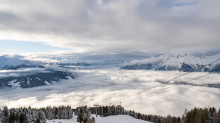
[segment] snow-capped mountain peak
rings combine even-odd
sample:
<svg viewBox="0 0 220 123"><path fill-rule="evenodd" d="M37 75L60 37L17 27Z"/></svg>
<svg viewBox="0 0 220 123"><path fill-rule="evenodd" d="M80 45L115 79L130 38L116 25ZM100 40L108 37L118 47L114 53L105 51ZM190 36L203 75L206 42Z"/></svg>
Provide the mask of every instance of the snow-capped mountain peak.
<svg viewBox="0 0 220 123"><path fill-rule="evenodd" d="M4 56L0 56L0 70L15 69L21 68L24 67L43 67L39 62L35 62L27 60L21 60L21 58L19 58L19 57L15 55L16 56L2 55Z"/></svg>
<svg viewBox="0 0 220 123"><path fill-rule="evenodd" d="M198 57L186 54L167 54L156 57L153 57L149 59L146 59L133 61L121 68L122 69L128 69L132 70L141 69L147 69L164 70L176 70L188 72L197 70L199 67L207 65L219 59L220 59L220 54L213 56L208 56ZM201 70L199 71L213 71L211 70L217 71L219 67L220 61L219 61L207 66Z"/></svg>

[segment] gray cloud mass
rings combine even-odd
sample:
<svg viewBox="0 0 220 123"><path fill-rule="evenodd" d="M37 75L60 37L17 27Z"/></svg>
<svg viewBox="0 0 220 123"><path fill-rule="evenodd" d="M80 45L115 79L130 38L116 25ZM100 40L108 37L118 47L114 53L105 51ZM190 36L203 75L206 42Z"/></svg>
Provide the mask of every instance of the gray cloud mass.
<svg viewBox="0 0 220 123"><path fill-rule="evenodd" d="M72 70L71 72L75 73L77 77L75 79L63 80L57 83L53 83L52 85L23 89L16 89L6 88L0 90L0 99L1 103L0 106L6 105L10 107L22 107L27 106L38 107L42 107L50 105L54 106L65 105L70 105L73 107L84 105L93 106L94 103L98 103L102 105L109 105L109 103L119 104L119 101L121 101L123 106L128 110L134 110L142 113L149 114L154 114L166 116L168 114L181 116L185 108L191 109L195 107L219 107L220 95L219 88L213 88L201 86L181 85L175 86L171 88L158 92L154 94L147 94L149 93L172 86L172 82L169 84L162 84L162 85L135 96L126 100L121 100L125 98L125 97L133 95L144 90L152 87L158 85L160 81L165 81L185 73L174 71L152 71L136 70L138 71L119 70L114 67L112 68L103 69L81 70ZM189 82L200 85L210 83L220 84L219 79L220 78L218 74L212 74L212 75L196 80ZM186 76L180 78L175 81L187 81L197 77L205 75L206 73L199 72L197 73L193 73Z"/></svg>
<svg viewBox="0 0 220 123"><path fill-rule="evenodd" d="M0 26L1 30L0 36L0 40L14 40L42 42L53 46L71 48L83 52L101 52L105 53L138 52L188 52L192 53L197 52L204 52L215 49L219 49L220 44L219 41L220 37L219 34L220 28L219 21L220 17L219 10L219 1L217 0L210 1L202 0L171 0L167 1L161 0L151 0L147 1L143 0L89 0L72 1L68 0L64 1L58 0L52 0L44 1L40 0L36 1L31 1L25 0L19 1L13 0L11 1L1 1L0 6Z"/></svg>

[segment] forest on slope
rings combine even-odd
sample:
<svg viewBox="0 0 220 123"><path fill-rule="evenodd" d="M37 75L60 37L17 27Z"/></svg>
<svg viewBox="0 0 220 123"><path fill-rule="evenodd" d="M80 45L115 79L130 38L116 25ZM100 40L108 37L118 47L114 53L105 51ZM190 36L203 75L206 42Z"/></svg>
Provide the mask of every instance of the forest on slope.
<svg viewBox="0 0 220 123"><path fill-rule="evenodd" d="M45 108L30 108L32 107L10 108L10 109L6 106L0 109L0 118L2 123L46 123L47 120L62 119L69 119L73 118L73 114L78 117L77 118L77 122L84 123L95 123L95 118L90 116L92 115L90 114L96 114L96 107L90 107L84 106L78 107L75 109L73 109L69 106L65 106L53 107L49 106ZM122 106L118 105L118 106L113 105L111 106L101 106L97 107L97 115L99 115L102 117L107 117L111 115L128 115L134 118L146 121L157 123L220 123L220 109L217 110L217 109L213 107L205 108L195 108L189 111L185 110L183 115L181 116L172 116L170 115L164 116L148 114L144 114L137 112L129 110L125 110Z"/></svg>

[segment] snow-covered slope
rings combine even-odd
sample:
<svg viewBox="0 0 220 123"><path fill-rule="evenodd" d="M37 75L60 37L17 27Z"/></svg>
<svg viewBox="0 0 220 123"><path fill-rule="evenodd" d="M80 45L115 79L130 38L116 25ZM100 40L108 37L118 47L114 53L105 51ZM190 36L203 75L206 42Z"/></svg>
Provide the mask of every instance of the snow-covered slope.
<svg viewBox="0 0 220 123"><path fill-rule="evenodd" d="M217 62L207 66L202 69L197 69L201 67L219 59L220 59L220 54L213 56L208 56L196 57L191 55L185 54L183 55L163 55L158 57L154 57L149 59L139 60L133 61L130 63L120 68L123 69L136 70L140 69L149 70L151 69L156 70L175 70L187 72L194 71L203 71L208 72L206 71L216 72L220 71L220 61Z"/></svg>
<svg viewBox="0 0 220 123"><path fill-rule="evenodd" d="M13 56L3 55L5 56L0 56L0 70L10 70L8 69L13 70L20 68L27 67L45 67L38 62L35 62L26 60L22 60L16 57L17 56Z"/></svg>
<svg viewBox="0 0 220 123"><path fill-rule="evenodd" d="M126 115L117 115L105 117L100 117L99 115L96 119L95 115L92 115L92 117L95 117L95 122L98 123L150 123L152 122L145 121L138 119L136 119L130 116ZM60 123L58 122L63 123L80 123L78 122L77 121L77 116L73 116L73 118L71 119L66 119L68 120L64 119L48 120L47 119L46 123Z"/></svg>

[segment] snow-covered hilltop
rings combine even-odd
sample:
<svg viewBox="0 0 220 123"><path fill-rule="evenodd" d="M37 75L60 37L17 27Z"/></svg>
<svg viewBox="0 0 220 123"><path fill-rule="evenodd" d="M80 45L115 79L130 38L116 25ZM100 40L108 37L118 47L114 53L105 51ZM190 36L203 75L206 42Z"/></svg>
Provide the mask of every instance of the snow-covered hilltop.
<svg viewBox="0 0 220 123"><path fill-rule="evenodd" d="M210 72L219 72L220 70L220 61L217 62L210 65L206 66L202 69L197 69L201 67L219 59L220 59L220 54L213 56L206 56L198 57L186 54L183 55L162 55L158 57L155 57L147 59L133 61L120 68L120 69L137 70L162 70L166 71L171 70L175 70L187 72L197 71Z"/></svg>
<svg viewBox="0 0 220 123"><path fill-rule="evenodd" d="M4 56L0 56L0 70L14 70L19 68L30 67L42 67L40 68L45 67L39 62L35 62L27 60L22 60L15 56L2 55Z"/></svg>

